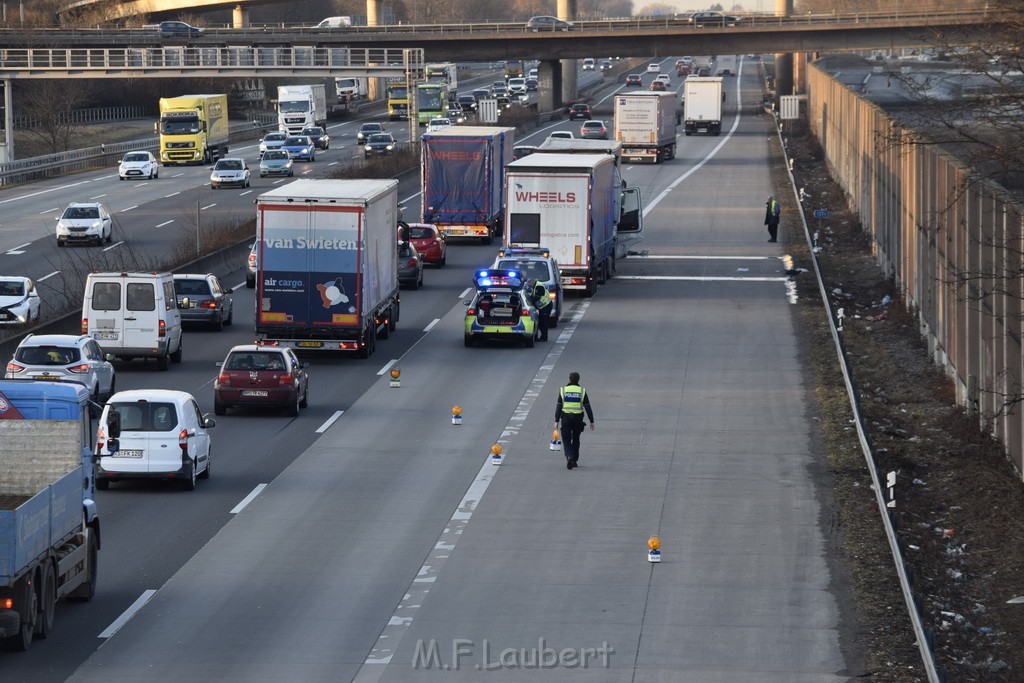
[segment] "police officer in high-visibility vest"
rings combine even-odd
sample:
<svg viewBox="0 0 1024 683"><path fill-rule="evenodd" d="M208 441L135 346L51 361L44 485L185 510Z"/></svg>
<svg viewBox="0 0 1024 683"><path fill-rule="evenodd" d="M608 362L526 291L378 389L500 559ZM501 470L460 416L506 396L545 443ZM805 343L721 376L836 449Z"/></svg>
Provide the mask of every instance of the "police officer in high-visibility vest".
<svg viewBox="0 0 1024 683"><path fill-rule="evenodd" d="M780 219L780 205L777 199L772 194L766 203L766 212L764 224L766 225L770 236L768 242L777 242L777 236Z"/></svg>
<svg viewBox="0 0 1024 683"><path fill-rule="evenodd" d="M547 289L544 284L533 279L532 278L529 282L532 300L538 311L538 324L539 332L538 341L547 341L552 303Z"/></svg>
<svg viewBox="0 0 1024 683"><path fill-rule="evenodd" d="M595 422L587 391L579 385L580 377L579 372L571 372L569 376L569 384L560 388L556 408L555 423L556 427L560 426L564 452L567 462L566 467L570 470L578 466L580 443L580 436L584 429L584 410L589 420L591 431L595 426Z"/></svg>

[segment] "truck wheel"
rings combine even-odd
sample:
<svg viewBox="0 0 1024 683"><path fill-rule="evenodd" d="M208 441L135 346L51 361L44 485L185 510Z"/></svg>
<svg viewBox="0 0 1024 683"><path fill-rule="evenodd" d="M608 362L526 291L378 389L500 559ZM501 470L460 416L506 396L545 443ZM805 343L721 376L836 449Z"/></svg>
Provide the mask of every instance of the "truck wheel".
<svg viewBox="0 0 1024 683"><path fill-rule="evenodd" d="M255 275L246 275L246 288L255 289Z"/></svg>
<svg viewBox="0 0 1024 683"><path fill-rule="evenodd" d="M493 241L493 236L490 232L486 237L481 238L481 244L486 245L484 246L491 245Z"/></svg>
<svg viewBox="0 0 1024 683"><path fill-rule="evenodd" d="M384 324L380 326L379 335L379 339L388 339L390 335L390 322L392 315L392 309L389 307L384 313L387 319L388 320Z"/></svg>
<svg viewBox="0 0 1024 683"><path fill-rule="evenodd" d="M40 586L41 599L40 604L39 618L36 624L35 636L42 640L48 638L53 628L56 599L56 576L54 567L52 563L48 562L42 576L43 580Z"/></svg>
<svg viewBox="0 0 1024 683"><path fill-rule="evenodd" d="M393 305L393 314L391 318L390 329L393 332L396 328L400 318L400 301L396 301Z"/></svg>
<svg viewBox="0 0 1024 683"><path fill-rule="evenodd" d="M68 599L73 601L86 602L92 599L95 595L97 582L98 560L98 542L95 530L89 529L89 535L87 561L87 569L89 573L89 579L68 595Z"/></svg>
<svg viewBox="0 0 1024 683"><path fill-rule="evenodd" d="M589 277L584 292L584 297L592 297L596 292L597 288L597 284L596 279Z"/></svg>
<svg viewBox="0 0 1024 683"><path fill-rule="evenodd" d="M27 606L30 619L29 623L22 623L17 634L6 639L8 644L16 651L29 651L32 642L36 625L39 619L39 598L37 590L30 586L25 589L30 602L31 603ZM22 579L23 582L28 579Z"/></svg>

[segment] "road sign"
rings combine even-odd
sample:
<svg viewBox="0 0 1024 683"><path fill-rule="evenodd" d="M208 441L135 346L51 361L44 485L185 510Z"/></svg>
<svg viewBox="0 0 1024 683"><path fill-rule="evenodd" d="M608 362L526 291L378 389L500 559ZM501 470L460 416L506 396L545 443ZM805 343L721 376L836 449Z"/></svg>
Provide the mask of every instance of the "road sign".
<svg viewBox="0 0 1024 683"><path fill-rule="evenodd" d="M478 110L479 121L482 123L495 124L498 120L498 101L495 99L483 99L479 101Z"/></svg>
<svg viewBox="0 0 1024 683"><path fill-rule="evenodd" d="M780 106L780 119L787 120L794 120L799 118L799 96L791 95L784 95L779 98Z"/></svg>
<svg viewBox="0 0 1024 683"><path fill-rule="evenodd" d="M814 217L820 219L829 217L829 211L826 209L815 209L814 212Z"/></svg>

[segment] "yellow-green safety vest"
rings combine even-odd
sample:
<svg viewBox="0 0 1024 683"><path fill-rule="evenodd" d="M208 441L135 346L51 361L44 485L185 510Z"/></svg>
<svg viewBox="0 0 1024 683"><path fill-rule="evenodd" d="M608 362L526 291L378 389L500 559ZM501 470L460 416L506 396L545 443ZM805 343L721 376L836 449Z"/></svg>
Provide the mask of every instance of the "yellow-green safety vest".
<svg viewBox="0 0 1024 683"><path fill-rule="evenodd" d="M562 399L562 412L568 414L583 414L584 410L583 403L585 396L585 389L577 385L568 385L560 389L560 395Z"/></svg>

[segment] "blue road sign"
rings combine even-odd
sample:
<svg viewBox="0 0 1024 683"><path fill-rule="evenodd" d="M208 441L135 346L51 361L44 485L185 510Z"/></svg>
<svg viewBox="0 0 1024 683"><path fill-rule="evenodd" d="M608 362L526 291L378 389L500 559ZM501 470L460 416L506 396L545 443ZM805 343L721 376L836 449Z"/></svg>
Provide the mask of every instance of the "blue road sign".
<svg viewBox="0 0 1024 683"><path fill-rule="evenodd" d="M815 209L814 212L814 217L819 219L823 218L827 218L829 215L829 211L826 209Z"/></svg>

